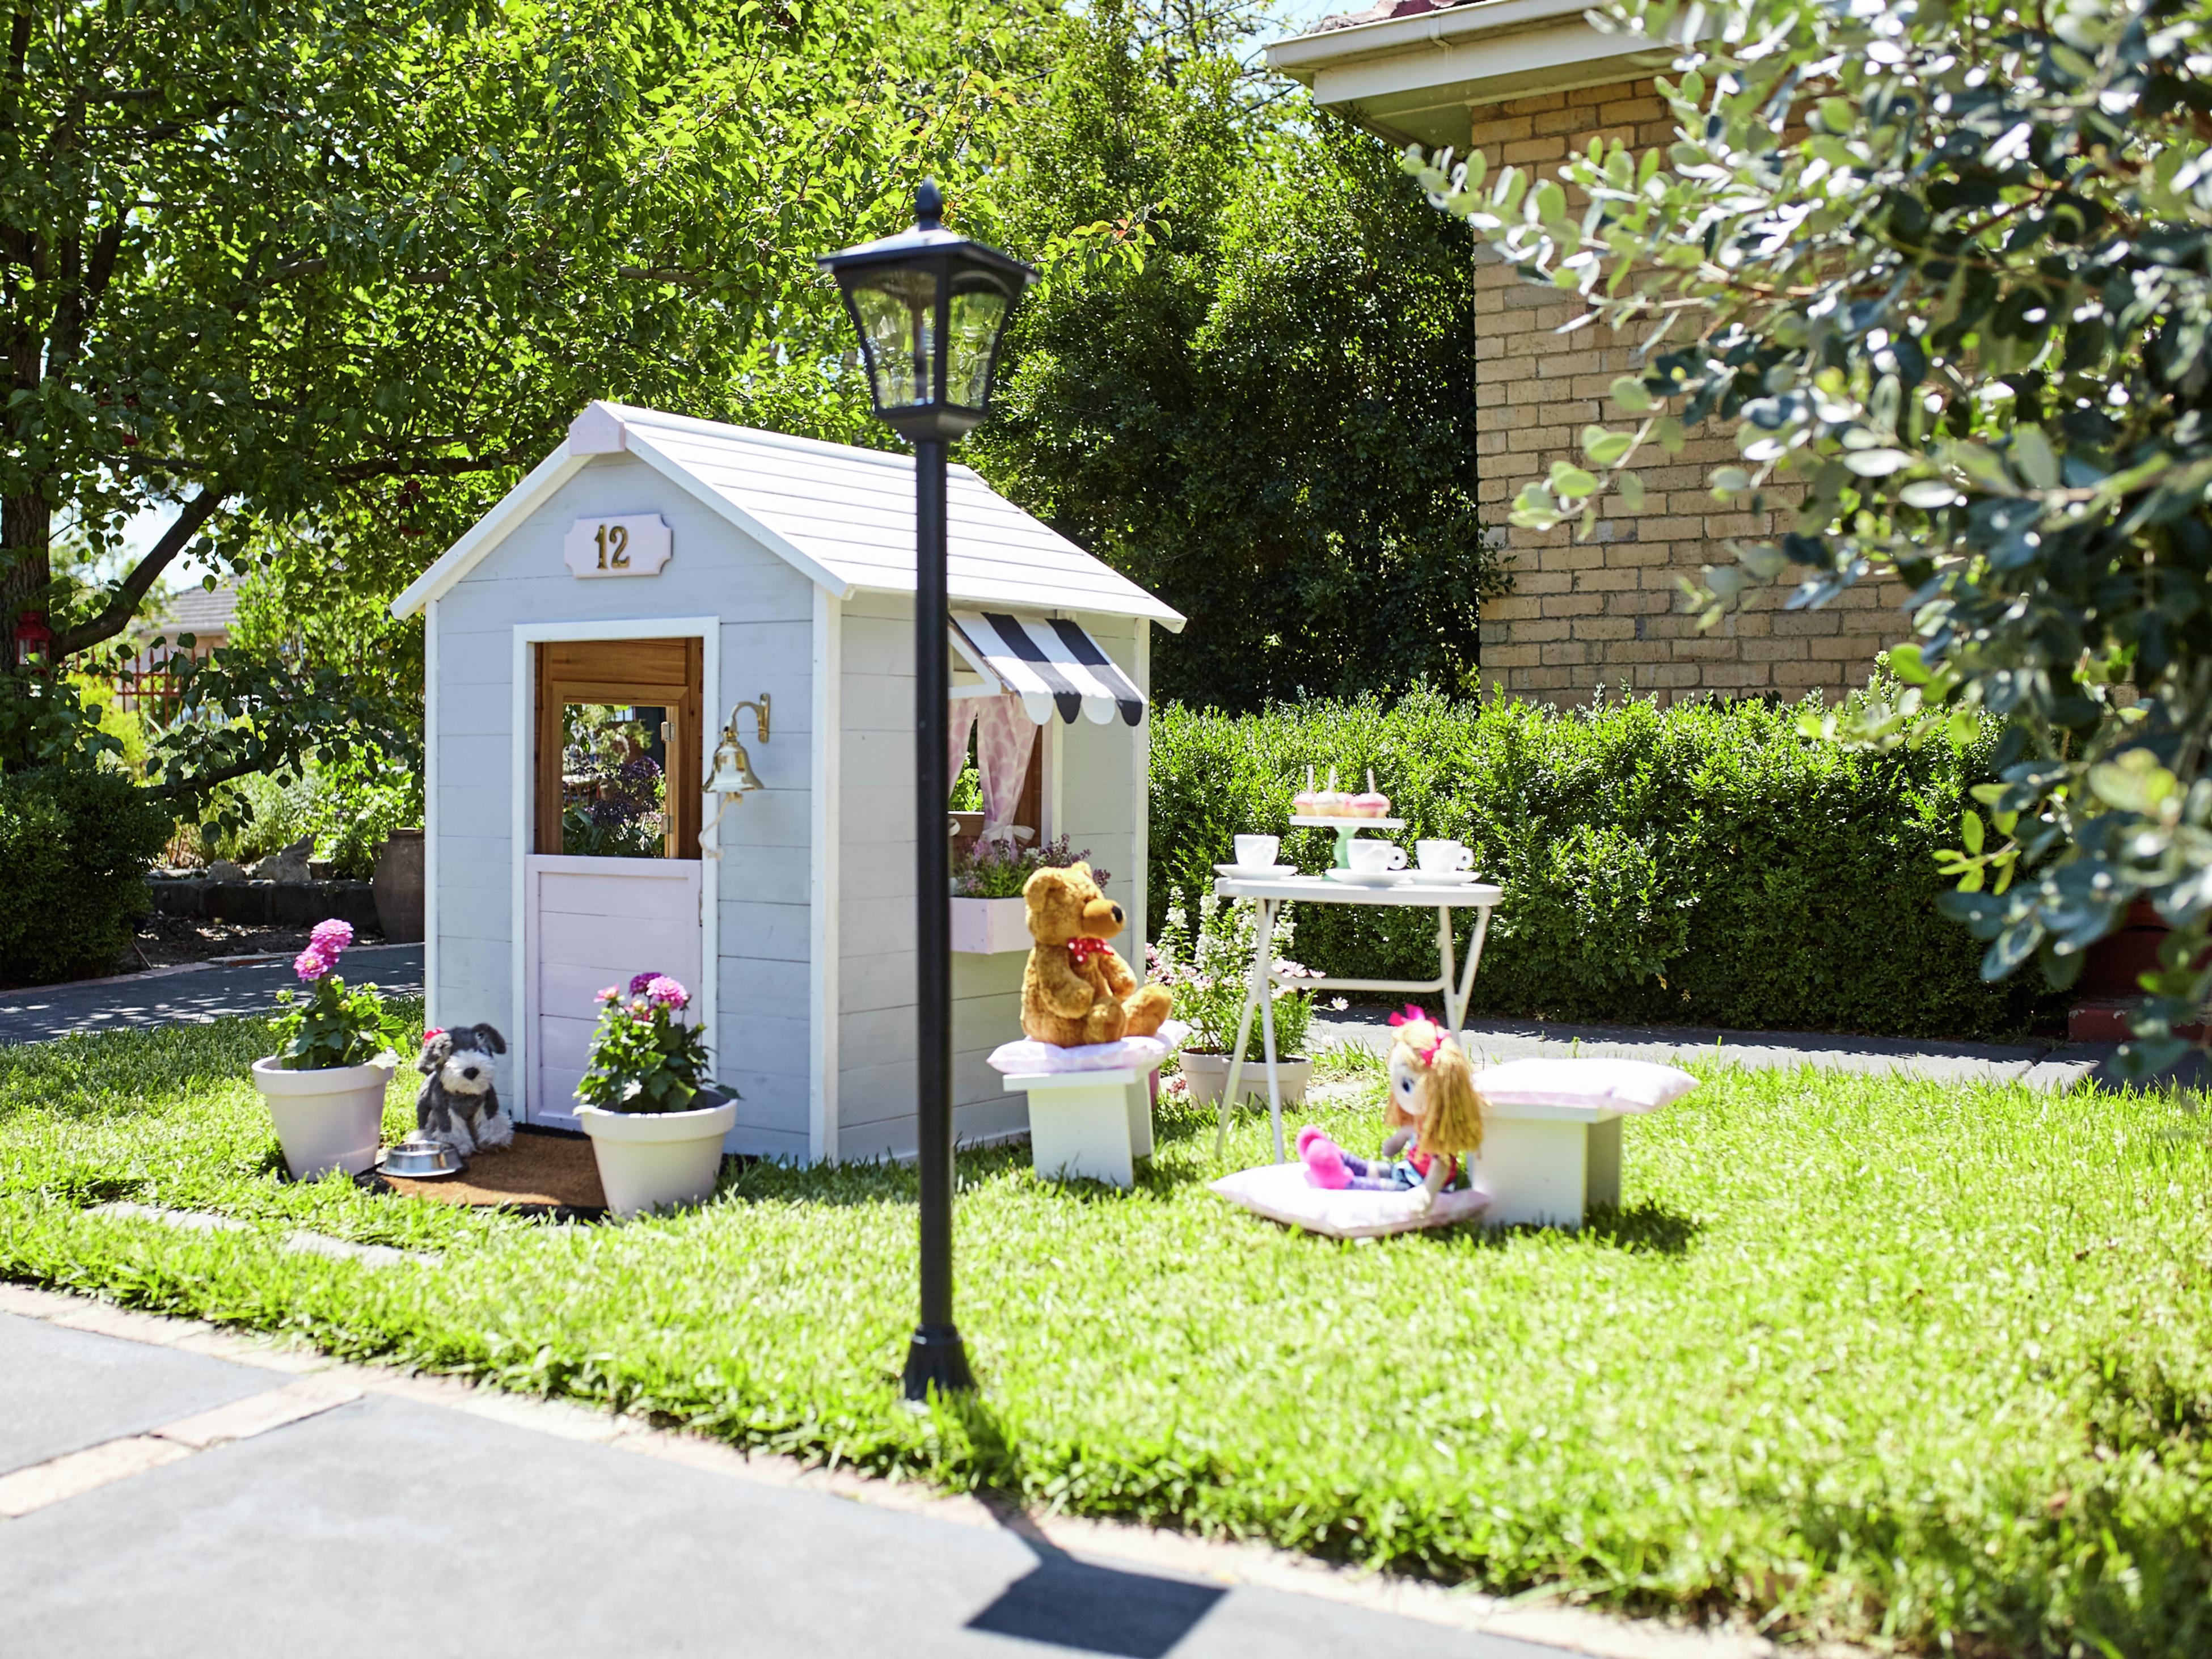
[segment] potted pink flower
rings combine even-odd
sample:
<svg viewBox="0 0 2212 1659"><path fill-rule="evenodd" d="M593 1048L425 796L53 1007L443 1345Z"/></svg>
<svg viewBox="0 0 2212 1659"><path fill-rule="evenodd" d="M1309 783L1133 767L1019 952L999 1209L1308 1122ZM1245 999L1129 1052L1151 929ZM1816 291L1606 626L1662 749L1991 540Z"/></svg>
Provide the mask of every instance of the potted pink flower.
<svg viewBox="0 0 2212 1659"><path fill-rule="evenodd" d="M599 1013L585 1075L578 1087L578 1119L590 1137L609 1208L622 1215L703 1200L712 1194L720 1170L722 1141L735 1123L735 1096L715 1086L705 1073L710 1059L704 1033L678 1018L690 1000L685 987L665 975L646 971L633 977L626 992L611 985L599 993Z"/></svg>
<svg viewBox="0 0 2212 1659"><path fill-rule="evenodd" d="M319 923L293 965L308 993L302 1000L288 989L279 996L276 1053L253 1062L251 1076L271 1114L289 1170L295 1179L308 1179L335 1171L357 1175L373 1166L378 1148L385 1097L398 1062L397 1049L408 1037L404 1022L388 1011L374 983L350 989L336 971L339 957L354 940L353 928L340 920Z"/></svg>

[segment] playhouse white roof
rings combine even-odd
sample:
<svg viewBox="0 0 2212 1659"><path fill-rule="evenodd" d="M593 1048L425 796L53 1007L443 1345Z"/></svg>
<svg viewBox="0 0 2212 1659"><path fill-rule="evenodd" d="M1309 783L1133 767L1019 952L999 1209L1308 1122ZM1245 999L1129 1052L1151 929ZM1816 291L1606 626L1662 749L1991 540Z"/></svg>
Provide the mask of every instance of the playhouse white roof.
<svg viewBox="0 0 2212 1659"><path fill-rule="evenodd" d="M915 584L914 458L596 401L573 422L568 437L392 603L393 615L404 617L441 594L596 454L628 453L647 464L841 599L862 591L913 592ZM973 471L956 464L948 468L948 579L951 600L963 606L1144 617L1180 632L1182 615L991 489Z"/></svg>

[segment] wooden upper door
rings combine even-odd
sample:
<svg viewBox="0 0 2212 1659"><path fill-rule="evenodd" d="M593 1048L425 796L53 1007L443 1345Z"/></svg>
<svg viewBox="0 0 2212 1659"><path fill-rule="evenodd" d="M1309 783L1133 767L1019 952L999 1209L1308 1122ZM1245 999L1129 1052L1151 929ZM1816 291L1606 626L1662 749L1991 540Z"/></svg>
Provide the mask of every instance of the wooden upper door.
<svg viewBox="0 0 2212 1659"><path fill-rule="evenodd" d="M653 855L635 837L609 842L595 819L623 826L640 788L652 788L649 769L614 765L623 753L659 765L663 797L657 855L689 860L699 858L703 706L702 640L684 639L544 642L536 647L534 852L540 855L591 854L605 844L623 846L622 856ZM564 769L564 739L571 764Z"/></svg>

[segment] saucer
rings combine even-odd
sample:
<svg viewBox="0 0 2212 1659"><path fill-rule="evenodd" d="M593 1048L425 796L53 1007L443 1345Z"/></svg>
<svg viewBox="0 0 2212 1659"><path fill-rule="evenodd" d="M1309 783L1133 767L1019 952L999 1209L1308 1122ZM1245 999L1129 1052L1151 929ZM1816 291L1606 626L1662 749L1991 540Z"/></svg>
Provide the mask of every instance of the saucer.
<svg viewBox="0 0 2212 1659"><path fill-rule="evenodd" d="M1394 887L1403 884L1408 879L1408 872L1403 870L1365 872L1346 869L1332 869L1327 872L1328 879L1353 885L1373 888Z"/></svg>
<svg viewBox="0 0 2212 1659"><path fill-rule="evenodd" d="M1212 866L1217 874L1230 879L1256 880L1279 879L1297 874L1297 866L1285 865L1245 866L1233 864L1218 864Z"/></svg>
<svg viewBox="0 0 2212 1659"><path fill-rule="evenodd" d="M1473 870L1443 872L1431 872L1416 868L1409 872L1418 884L1432 885L1450 884L1454 885L1472 884L1479 879L1478 872Z"/></svg>

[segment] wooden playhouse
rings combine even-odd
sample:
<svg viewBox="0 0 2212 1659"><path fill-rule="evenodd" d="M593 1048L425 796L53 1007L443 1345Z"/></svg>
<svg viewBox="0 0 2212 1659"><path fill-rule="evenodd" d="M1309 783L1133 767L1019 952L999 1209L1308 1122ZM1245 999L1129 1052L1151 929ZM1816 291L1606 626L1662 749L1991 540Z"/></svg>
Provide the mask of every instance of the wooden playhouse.
<svg viewBox="0 0 2212 1659"><path fill-rule="evenodd" d="M728 1151L830 1160L908 1153L915 1145L913 740L914 473L911 458L594 402L556 449L393 603L395 615L424 614L426 630L426 979L431 1024L491 1021L509 1036L502 1093L520 1121L570 1128L599 988L653 969L684 981L711 1040L717 1078L742 1095ZM1066 836L1105 867L1135 942L1145 936L1148 647L1152 624L1180 629L1179 614L954 465L948 487L956 742L975 728L994 835ZM981 904L955 921L955 958L956 1135L968 1143L1019 1132L1025 1110L983 1058L1018 1033L1018 990L1027 939ZM735 797L705 793L725 724L748 701L767 712L763 742L750 709L733 720L761 787Z"/></svg>

